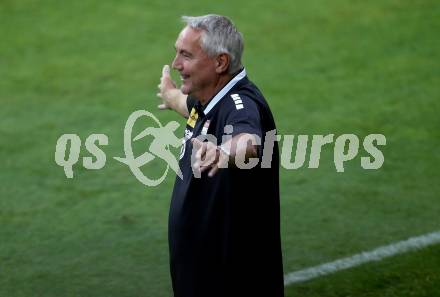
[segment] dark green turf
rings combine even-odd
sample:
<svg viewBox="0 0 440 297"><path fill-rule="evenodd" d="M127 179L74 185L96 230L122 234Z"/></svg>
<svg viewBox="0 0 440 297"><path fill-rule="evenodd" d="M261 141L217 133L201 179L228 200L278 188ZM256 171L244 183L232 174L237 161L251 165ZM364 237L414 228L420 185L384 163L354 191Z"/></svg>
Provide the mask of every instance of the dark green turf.
<svg viewBox="0 0 440 297"><path fill-rule="evenodd" d="M384 260L380 262L376 262L364 265L363 266L347 270L299 284L294 285L286 288L286 296L331 297L346 297L350 296L363 297L382 297L421 296L431 297L440 296L440 275L437 270L440 264L440 246L434 246L417 252L413 252Z"/></svg>

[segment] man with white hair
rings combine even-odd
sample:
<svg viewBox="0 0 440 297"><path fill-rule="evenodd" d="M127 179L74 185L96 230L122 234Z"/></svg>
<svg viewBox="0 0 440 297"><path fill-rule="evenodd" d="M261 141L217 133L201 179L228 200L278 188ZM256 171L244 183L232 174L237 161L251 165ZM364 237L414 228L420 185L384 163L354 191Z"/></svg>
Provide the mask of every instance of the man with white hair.
<svg viewBox="0 0 440 297"><path fill-rule="evenodd" d="M174 297L223 297L230 296L275 297L284 296L280 231L279 188L279 160L277 143L267 136L276 133L274 119L267 103L260 91L248 78L241 62L243 47L242 35L228 18L216 14L196 17L181 17L186 24L175 42L176 55L171 66L180 73L181 85L179 90L171 79L169 66L164 65L158 96L163 99L159 109L172 109L188 119L179 163L184 179L177 177L172 196L169 217L169 231L170 265ZM209 141L204 141L200 138L207 135L215 136Z"/></svg>

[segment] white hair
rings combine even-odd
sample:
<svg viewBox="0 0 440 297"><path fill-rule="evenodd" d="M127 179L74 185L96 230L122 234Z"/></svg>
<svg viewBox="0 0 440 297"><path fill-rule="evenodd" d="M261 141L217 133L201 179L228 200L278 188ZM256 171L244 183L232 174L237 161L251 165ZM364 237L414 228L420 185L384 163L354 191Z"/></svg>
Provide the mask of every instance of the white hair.
<svg viewBox="0 0 440 297"><path fill-rule="evenodd" d="M194 17L190 16L182 16L182 20L186 23L188 27L195 29L202 30L201 46L204 51L211 57L224 53L229 55L230 61L228 71L229 74L233 74L240 70L242 67L241 59L244 47L242 34L237 29L230 19L224 16L218 15L211 14L207 15Z"/></svg>

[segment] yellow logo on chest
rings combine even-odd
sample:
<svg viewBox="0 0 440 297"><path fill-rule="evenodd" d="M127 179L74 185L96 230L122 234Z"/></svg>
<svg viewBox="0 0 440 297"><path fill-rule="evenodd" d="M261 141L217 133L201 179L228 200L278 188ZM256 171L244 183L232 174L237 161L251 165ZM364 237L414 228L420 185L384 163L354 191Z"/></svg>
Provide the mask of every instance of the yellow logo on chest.
<svg viewBox="0 0 440 297"><path fill-rule="evenodd" d="M195 108L193 107L191 111L189 118L188 116L187 125L188 125L193 128L195 127L195 124L198 118L198 114Z"/></svg>

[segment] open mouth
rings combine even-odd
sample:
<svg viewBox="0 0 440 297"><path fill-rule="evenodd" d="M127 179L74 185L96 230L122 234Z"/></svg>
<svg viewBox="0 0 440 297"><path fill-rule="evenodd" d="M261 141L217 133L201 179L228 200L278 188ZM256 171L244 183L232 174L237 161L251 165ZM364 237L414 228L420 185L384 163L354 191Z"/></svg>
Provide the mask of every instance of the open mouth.
<svg viewBox="0 0 440 297"><path fill-rule="evenodd" d="M183 75L182 73L181 78L182 82L183 81L189 78L189 75Z"/></svg>

